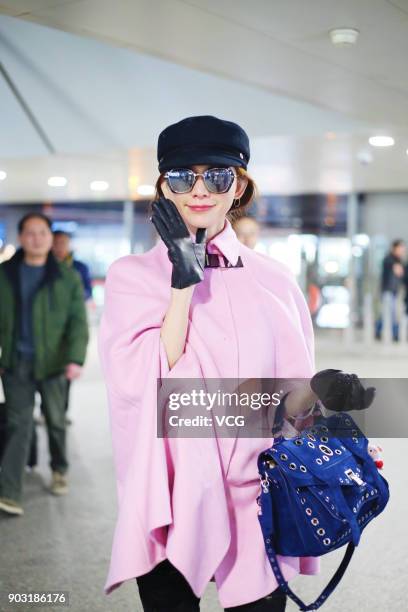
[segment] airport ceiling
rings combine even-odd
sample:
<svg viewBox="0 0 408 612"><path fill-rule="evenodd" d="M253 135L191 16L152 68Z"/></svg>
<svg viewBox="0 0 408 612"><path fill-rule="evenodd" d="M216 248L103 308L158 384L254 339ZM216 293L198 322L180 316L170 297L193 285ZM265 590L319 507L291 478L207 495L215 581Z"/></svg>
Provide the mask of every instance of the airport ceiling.
<svg viewBox="0 0 408 612"><path fill-rule="evenodd" d="M170 0L0 0L0 62L47 136L54 152L50 153L24 113L4 76L0 75L0 170L8 174L0 184L0 202L16 201L138 197L137 186L153 183L156 176L155 145L160 129L182 117L197 114L213 114L240 122L247 130L252 140L251 172L263 193L294 193L408 190L408 0ZM361 31L356 46L336 48L330 42L328 30L344 25ZM375 134L392 135L395 146L381 149L369 146L368 138ZM106 180L110 187L98 196L88 188L91 180ZM48 176L67 176L68 184L63 188L47 187Z"/></svg>

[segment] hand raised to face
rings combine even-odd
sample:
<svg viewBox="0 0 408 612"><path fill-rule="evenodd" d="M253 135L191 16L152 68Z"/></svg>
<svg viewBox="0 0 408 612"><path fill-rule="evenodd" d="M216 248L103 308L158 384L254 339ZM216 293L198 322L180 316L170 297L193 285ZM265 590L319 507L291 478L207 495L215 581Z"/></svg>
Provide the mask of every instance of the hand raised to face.
<svg viewBox="0 0 408 612"><path fill-rule="evenodd" d="M173 288L182 289L197 284L203 280L204 274L206 239L206 228L197 228L196 237L196 243L192 240L186 225L175 205L172 201L163 197L161 197L152 204L152 222L168 249L168 256L173 265L171 285Z"/></svg>

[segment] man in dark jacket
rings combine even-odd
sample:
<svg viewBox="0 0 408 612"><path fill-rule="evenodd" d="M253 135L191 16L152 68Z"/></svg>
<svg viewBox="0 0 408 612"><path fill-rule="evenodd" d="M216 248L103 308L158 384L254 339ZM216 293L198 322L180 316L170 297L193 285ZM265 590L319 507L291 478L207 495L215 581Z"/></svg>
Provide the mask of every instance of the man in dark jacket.
<svg viewBox="0 0 408 612"><path fill-rule="evenodd" d="M56 259L66 265L75 269L81 277L84 293L84 300L87 301L92 299L92 282L88 266L83 262L75 258L71 248L71 237L68 233L61 230L57 230L53 232L53 243L52 252ZM70 385L68 381L67 388L66 404L65 409L67 413L69 407ZM66 415L66 420L67 424L71 424L72 422L70 418Z"/></svg>
<svg viewBox="0 0 408 612"><path fill-rule="evenodd" d="M397 302L398 292L403 281L404 273L404 260L406 248L403 240L399 239L393 241L390 252L385 257L382 264L381 285L381 294L383 304L387 304L390 309L390 317L392 324L392 332L394 341L398 341L399 328L397 316ZM381 336L383 324L382 317L379 317L376 323L376 336L378 340Z"/></svg>
<svg viewBox="0 0 408 612"><path fill-rule="evenodd" d="M57 262L51 252L53 238L50 219L39 213L30 213L21 220L18 228L21 247L10 260L0 265L0 369L6 402L6 441L1 461L0 482L0 509L10 514L19 515L23 514L21 503L24 469L26 464L33 427L33 408L36 389L40 392L48 433L52 474L51 492L61 494L68 492L66 474L68 466L66 454L65 405L67 380L72 380L80 376L88 340L88 331L81 280L76 272Z"/></svg>
<svg viewBox="0 0 408 612"><path fill-rule="evenodd" d="M86 301L92 298L92 285L91 278L88 266L83 262L75 258L71 248L71 238L69 234L60 230L56 230L53 234L54 237L52 251L57 260L66 264L67 266L72 267L79 273L83 284L85 301Z"/></svg>

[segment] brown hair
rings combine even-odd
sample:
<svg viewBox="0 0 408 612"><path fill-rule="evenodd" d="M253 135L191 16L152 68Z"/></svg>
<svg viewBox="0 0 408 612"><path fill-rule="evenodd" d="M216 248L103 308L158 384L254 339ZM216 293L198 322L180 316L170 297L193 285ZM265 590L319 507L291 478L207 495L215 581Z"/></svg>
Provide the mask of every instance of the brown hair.
<svg viewBox="0 0 408 612"><path fill-rule="evenodd" d="M227 218L232 222L242 216L246 215L249 208L258 193L256 183L244 169L240 167L234 167L237 173L238 180L244 177L247 181L247 186L242 196L238 199L234 199L232 207L227 214ZM164 174L161 174L158 178L155 185L155 193L153 201L164 195L161 188L161 184L164 179ZM151 214L151 210L149 211L149 215ZM149 208L150 210L151 208L151 203Z"/></svg>

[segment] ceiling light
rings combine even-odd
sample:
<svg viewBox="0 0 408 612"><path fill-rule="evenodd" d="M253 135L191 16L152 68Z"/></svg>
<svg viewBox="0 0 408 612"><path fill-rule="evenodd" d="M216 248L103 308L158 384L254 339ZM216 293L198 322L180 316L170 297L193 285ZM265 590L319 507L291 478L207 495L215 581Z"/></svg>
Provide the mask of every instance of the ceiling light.
<svg viewBox="0 0 408 612"><path fill-rule="evenodd" d="M66 178L62 176L53 176L48 178L48 185L52 187L62 187L66 186L67 182Z"/></svg>
<svg viewBox="0 0 408 612"><path fill-rule="evenodd" d="M374 136L369 138L369 144L376 147L386 147L393 146L395 142L393 138L389 136Z"/></svg>
<svg viewBox="0 0 408 612"><path fill-rule="evenodd" d="M105 191L109 188L109 184L107 181L99 180L95 180L90 183L90 189L94 191Z"/></svg>
<svg viewBox="0 0 408 612"><path fill-rule="evenodd" d="M0 181L5 180L7 177L7 173L4 171L0 171Z"/></svg>
<svg viewBox="0 0 408 612"><path fill-rule="evenodd" d="M359 30L354 28L344 27L342 28L336 28L329 31L330 38L333 45L338 46L349 46L354 45L357 41L359 34Z"/></svg>
<svg viewBox="0 0 408 612"><path fill-rule="evenodd" d="M154 194L155 192L155 187L151 185L145 184L137 187L137 192L139 195L146 196L150 196Z"/></svg>

